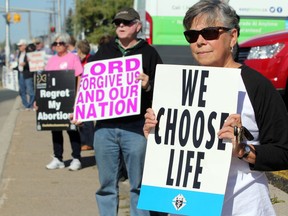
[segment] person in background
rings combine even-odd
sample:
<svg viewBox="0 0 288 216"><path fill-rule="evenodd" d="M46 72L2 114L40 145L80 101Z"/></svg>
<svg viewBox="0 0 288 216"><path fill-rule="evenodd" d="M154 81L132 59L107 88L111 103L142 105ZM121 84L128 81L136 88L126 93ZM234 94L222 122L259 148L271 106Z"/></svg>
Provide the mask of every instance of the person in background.
<svg viewBox="0 0 288 216"><path fill-rule="evenodd" d="M76 39L72 36L70 36L71 39L69 43L68 44L68 51L72 53L77 54L76 43L77 42Z"/></svg>
<svg viewBox="0 0 288 216"><path fill-rule="evenodd" d="M40 37L38 37L34 39L34 42L36 47L36 51L45 51L45 54L48 55L52 55L54 54L52 50L48 47L45 47L45 45L43 39Z"/></svg>
<svg viewBox="0 0 288 216"><path fill-rule="evenodd" d="M119 11L114 17L113 22L115 25L117 37L113 39L108 43L101 45L95 55L90 57L89 61L109 59L125 56L129 56L138 54L142 54L143 71L137 79L141 80L142 91L141 92L141 114L133 116L100 120L96 122L94 137L94 143L95 157L99 175L100 188L96 191L96 198L100 215L116 216L118 211L119 197L119 187L118 187L120 171L121 154L122 154L127 168L128 176L130 187L130 216L140 216L150 215L149 211L137 209L137 205L141 186L143 168L147 141L144 136L143 131L145 109L151 106L153 89L153 85L156 65L162 63L162 61L157 51L142 39L137 38L137 34L141 31L142 27L139 14L132 8L126 8ZM77 124L77 120L73 121Z"/></svg>
<svg viewBox="0 0 288 216"><path fill-rule="evenodd" d="M79 128L80 135L82 147L81 145L81 151L92 150L93 150L94 129L94 121L85 121L87 122L83 122L83 123ZM89 56L90 58L90 45L88 41L84 39L77 42L76 45L77 53L81 61L82 66L85 67L83 66L87 63Z"/></svg>
<svg viewBox="0 0 288 216"><path fill-rule="evenodd" d="M81 64L80 60L78 56L68 51L68 45L70 42L70 36L66 33L57 33L55 37L53 44L57 54L53 56L49 59L47 64L45 70L49 71L58 70L75 70L75 78L79 81L81 75L83 71L83 68ZM62 131L52 131L52 136L54 156L52 161L45 167L51 170L56 169L60 169L65 167L63 160L63 135ZM78 131L71 130L67 130L69 137L71 145L72 151L72 156L73 158L69 166L69 170L74 171L81 169L82 165L81 164L81 149L80 136Z"/></svg>
<svg viewBox="0 0 288 216"><path fill-rule="evenodd" d="M30 72L29 68L29 64L27 58L26 52L27 42L25 39L21 39L17 44L19 51L17 59L17 65L19 65L15 68L18 72L19 88L19 92L24 109L29 111L29 110L33 109L33 104L35 99L34 84L34 73Z"/></svg>
<svg viewBox="0 0 288 216"><path fill-rule="evenodd" d="M26 53L33 52L36 50L36 45L33 43L29 43L26 48Z"/></svg>
<svg viewBox="0 0 288 216"><path fill-rule="evenodd" d="M110 42L113 38L111 35L106 34L101 37L100 38L98 44L98 49L104 44L106 44Z"/></svg>
<svg viewBox="0 0 288 216"><path fill-rule="evenodd" d="M43 52L43 51L45 52L44 61L44 67L47 63L49 58L53 55L54 55L54 53L50 47L46 47L44 43L44 41L42 37L38 37L33 40L36 47L36 52Z"/></svg>
<svg viewBox="0 0 288 216"><path fill-rule="evenodd" d="M267 177L266 179L265 171L284 170L288 168L288 120L286 108L278 92L276 91L271 82L259 73L245 65L235 62L233 55L233 48L237 42L239 28L239 19L234 9L230 7L227 3L219 1L203 0L193 5L186 13L183 22L185 29L184 35L190 46L193 57L198 61L199 65L230 68L237 68L241 69L241 79L239 85L239 93L245 97L238 99L238 113L229 115L218 133L218 139L230 139L233 146L232 157L222 212L223 216L231 215L248 216L253 216L257 215L266 216L276 216L270 200ZM147 137L151 129L155 127L157 123L154 112L151 108L146 111L145 117L144 134ZM249 140L245 139L239 142L240 138L249 136ZM240 131L247 131L244 134Z"/></svg>

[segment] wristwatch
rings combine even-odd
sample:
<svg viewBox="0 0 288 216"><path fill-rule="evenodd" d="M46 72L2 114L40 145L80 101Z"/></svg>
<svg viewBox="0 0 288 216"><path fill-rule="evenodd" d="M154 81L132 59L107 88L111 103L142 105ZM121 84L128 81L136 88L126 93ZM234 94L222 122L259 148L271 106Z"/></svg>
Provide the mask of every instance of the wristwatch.
<svg viewBox="0 0 288 216"><path fill-rule="evenodd" d="M244 149L244 153L242 157L237 157L240 159L247 158L249 154L251 151L251 147L249 145L245 144L243 151Z"/></svg>

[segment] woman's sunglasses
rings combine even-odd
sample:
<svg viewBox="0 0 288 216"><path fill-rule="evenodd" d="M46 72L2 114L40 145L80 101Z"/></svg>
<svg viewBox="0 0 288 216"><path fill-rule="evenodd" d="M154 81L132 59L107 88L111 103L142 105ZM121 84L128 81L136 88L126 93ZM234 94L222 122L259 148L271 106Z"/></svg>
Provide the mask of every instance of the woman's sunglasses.
<svg viewBox="0 0 288 216"><path fill-rule="evenodd" d="M219 35L223 32L220 32L220 30L227 31L231 30L231 28L223 27L206 27L208 28L204 28L198 31L199 30L188 30L184 32L185 37L186 39L189 43L193 43L196 42L200 34L205 40L213 40L218 39Z"/></svg>
<svg viewBox="0 0 288 216"><path fill-rule="evenodd" d="M114 23L116 26L120 26L121 24L121 23L125 26L129 26L133 23L135 23L135 20L126 20L118 19L114 21Z"/></svg>
<svg viewBox="0 0 288 216"><path fill-rule="evenodd" d="M53 41L52 46L58 46L59 45L60 46L64 46L65 44L65 42L54 42Z"/></svg>

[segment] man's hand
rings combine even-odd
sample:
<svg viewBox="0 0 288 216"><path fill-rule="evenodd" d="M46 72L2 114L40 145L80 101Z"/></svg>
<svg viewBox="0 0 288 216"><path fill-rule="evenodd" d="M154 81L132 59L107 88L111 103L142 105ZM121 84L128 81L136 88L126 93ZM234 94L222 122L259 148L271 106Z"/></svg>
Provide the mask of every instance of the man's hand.
<svg viewBox="0 0 288 216"><path fill-rule="evenodd" d="M151 88L149 82L149 76L144 73L142 73L138 76L140 77L137 77L137 80L141 80L142 81L141 85L142 87L145 91L149 91L150 90L149 87Z"/></svg>

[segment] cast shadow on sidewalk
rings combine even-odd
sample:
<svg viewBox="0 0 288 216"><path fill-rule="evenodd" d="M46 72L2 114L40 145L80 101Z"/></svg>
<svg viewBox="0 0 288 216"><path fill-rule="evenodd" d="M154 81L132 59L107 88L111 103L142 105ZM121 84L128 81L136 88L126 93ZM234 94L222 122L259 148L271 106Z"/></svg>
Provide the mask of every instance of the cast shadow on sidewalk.
<svg viewBox="0 0 288 216"><path fill-rule="evenodd" d="M83 156L81 159L82 169L83 169L97 165L96 164L95 157L93 156ZM69 160L64 161L65 167L69 167L70 164L72 160L71 159Z"/></svg>

